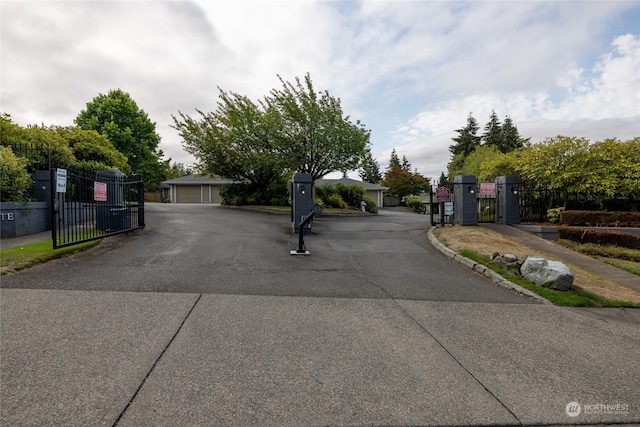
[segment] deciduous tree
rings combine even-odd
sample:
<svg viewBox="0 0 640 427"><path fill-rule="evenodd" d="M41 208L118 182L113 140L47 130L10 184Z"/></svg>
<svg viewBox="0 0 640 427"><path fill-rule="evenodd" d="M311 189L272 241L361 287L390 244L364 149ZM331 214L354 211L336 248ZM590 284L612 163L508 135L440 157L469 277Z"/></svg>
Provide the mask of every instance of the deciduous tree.
<svg viewBox="0 0 640 427"><path fill-rule="evenodd" d="M343 113L340 99L330 95L328 91L316 92L309 74L302 81L297 77L294 83L286 82L278 75L282 89L273 89L265 99L266 104L277 111L282 122L282 142L280 149L292 169L298 172L311 174L313 181L332 172L357 169L365 154L369 144L370 131L358 120L354 123Z"/></svg>
<svg viewBox="0 0 640 427"><path fill-rule="evenodd" d="M125 155L133 173L143 174L147 186L157 184L165 178L170 160L162 160L164 154L158 147L161 138L156 132L156 125L149 118L146 112L139 107L129 94L119 89L109 91L106 95L100 94L90 102L86 104L86 108L79 113L75 120L76 125L80 128L86 130L93 130L106 136L119 152Z"/></svg>
<svg viewBox="0 0 640 427"><path fill-rule="evenodd" d="M185 149L199 160L198 168L204 172L235 180L250 182L255 191L264 191L273 182L287 174L289 168L281 153L281 147L283 139L282 123L276 110L263 104L256 104L245 96L220 90L218 105L214 112L207 113L197 110L201 118L195 119L180 112L179 117L174 117L174 127L179 131Z"/></svg>

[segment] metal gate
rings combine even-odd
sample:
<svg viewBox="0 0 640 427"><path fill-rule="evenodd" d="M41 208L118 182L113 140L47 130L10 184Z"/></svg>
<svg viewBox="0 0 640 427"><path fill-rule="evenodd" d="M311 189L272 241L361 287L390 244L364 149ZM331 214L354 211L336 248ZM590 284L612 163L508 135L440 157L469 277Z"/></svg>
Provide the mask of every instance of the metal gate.
<svg viewBox="0 0 640 427"><path fill-rule="evenodd" d="M74 169L51 169L51 218L53 247L56 249L102 238L106 236L129 232L138 229L144 228L144 189L142 175L125 176L118 172L97 172Z"/></svg>

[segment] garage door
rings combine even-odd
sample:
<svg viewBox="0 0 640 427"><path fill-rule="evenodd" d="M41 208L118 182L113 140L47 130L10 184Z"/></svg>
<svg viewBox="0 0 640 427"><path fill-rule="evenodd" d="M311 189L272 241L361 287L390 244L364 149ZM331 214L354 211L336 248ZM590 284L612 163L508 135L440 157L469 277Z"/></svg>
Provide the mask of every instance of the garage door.
<svg viewBox="0 0 640 427"><path fill-rule="evenodd" d="M214 203L221 203L222 199L220 195L220 186L215 185L217 186L211 186L211 202Z"/></svg>
<svg viewBox="0 0 640 427"><path fill-rule="evenodd" d="M176 186L176 199L177 203L201 203L201 188L198 184L198 186Z"/></svg>

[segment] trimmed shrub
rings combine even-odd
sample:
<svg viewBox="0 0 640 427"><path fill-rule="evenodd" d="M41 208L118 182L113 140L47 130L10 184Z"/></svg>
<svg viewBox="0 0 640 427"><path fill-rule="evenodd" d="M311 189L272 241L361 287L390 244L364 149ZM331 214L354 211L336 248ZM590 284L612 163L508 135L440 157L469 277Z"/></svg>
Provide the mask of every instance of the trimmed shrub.
<svg viewBox="0 0 640 427"><path fill-rule="evenodd" d="M314 188L315 198L323 202L327 199L330 195L337 194L337 191L334 186L330 185L325 185L323 186L315 186Z"/></svg>
<svg viewBox="0 0 640 427"><path fill-rule="evenodd" d="M420 198L416 196L407 196L405 197L404 198L404 202L407 207L411 208L414 212L419 212L417 213L423 212L424 208L424 204Z"/></svg>
<svg viewBox="0 0 640 427"><path fill-rule="evenodd" d="M583 244L586 243L592 243L605 246L617 246L635 249L640 249L640 235L611 230L599 230L562 226L557 227L559 238L569 240Z"/></svg>
<svg viewBox="0 0 640 427"><path fill-rule="evenodd" d="M342 209L346 209L347 205L346 203L339 194L330 194L328 197L323 200L326 207L337 208Z"/></svg>
<svg viewBox="0 0 640 427"><path fill-rule="evenodd" d="M563 224L569 226L590 226L613 227L640 227L640 212L607 212L570 210L572 211L564 211L560 213L560 219Z"/></svg>
<svg viewBox="0 0 640 427"><path fill-rule="evenodd" d="M373 200L369 198L364 198L364 201L366 205L365 209L368 212L376 214L378 213L378 208L374 200Z"/></svg>
<svg viewBox="0 0 640 427"><path fill-rule="evenodd" d="M352 185L348 186L341 183L336 183L335 189L342 198L346 203L347 205L352 206L359 209L362 201L363 201L366 190L362 187L358 185Z"/></svg>
<svg viewBox="0 0 640 427"><path fill-rule="evenodd" d="M561 214L564 210L563 206L562 207L555 208L549 209L547 210L547 214L546 216L548 221L552 223L559 224L561 220Z"/></svg>

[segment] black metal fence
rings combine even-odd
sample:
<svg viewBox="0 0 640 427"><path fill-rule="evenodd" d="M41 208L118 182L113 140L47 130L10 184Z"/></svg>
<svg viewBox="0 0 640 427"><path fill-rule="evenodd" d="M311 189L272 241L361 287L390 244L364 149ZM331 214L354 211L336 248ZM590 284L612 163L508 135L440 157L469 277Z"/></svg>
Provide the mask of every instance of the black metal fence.
<svg viewBox="0 0 640 427"><path fill-rule="evenodd" d="M144 189L142 175L125 176L117 172L95 172L82 170L57 168L51 170L52 195L51 204L52 237L54 249L69 246L88 241L99 239L106 236L129 232L144 227Z"/></svg>
<svg viewBox="0 0 640 427"><path fill-rule="evenodd" d="M142 175L125 176L118 172L81 169L74 167L70 164L73 156L68 147L39 142L25 141L15 141L2 137L2 145L10 147L14 154L26 161L26 169L34 178L39 171L49 171L50 179L43 179L41 175L35 182L39 184L26 189L26 197L33 200L50 202L50 211L53 249L65 247L111 235L129 232L144 227L144 188Z"/></svg>

